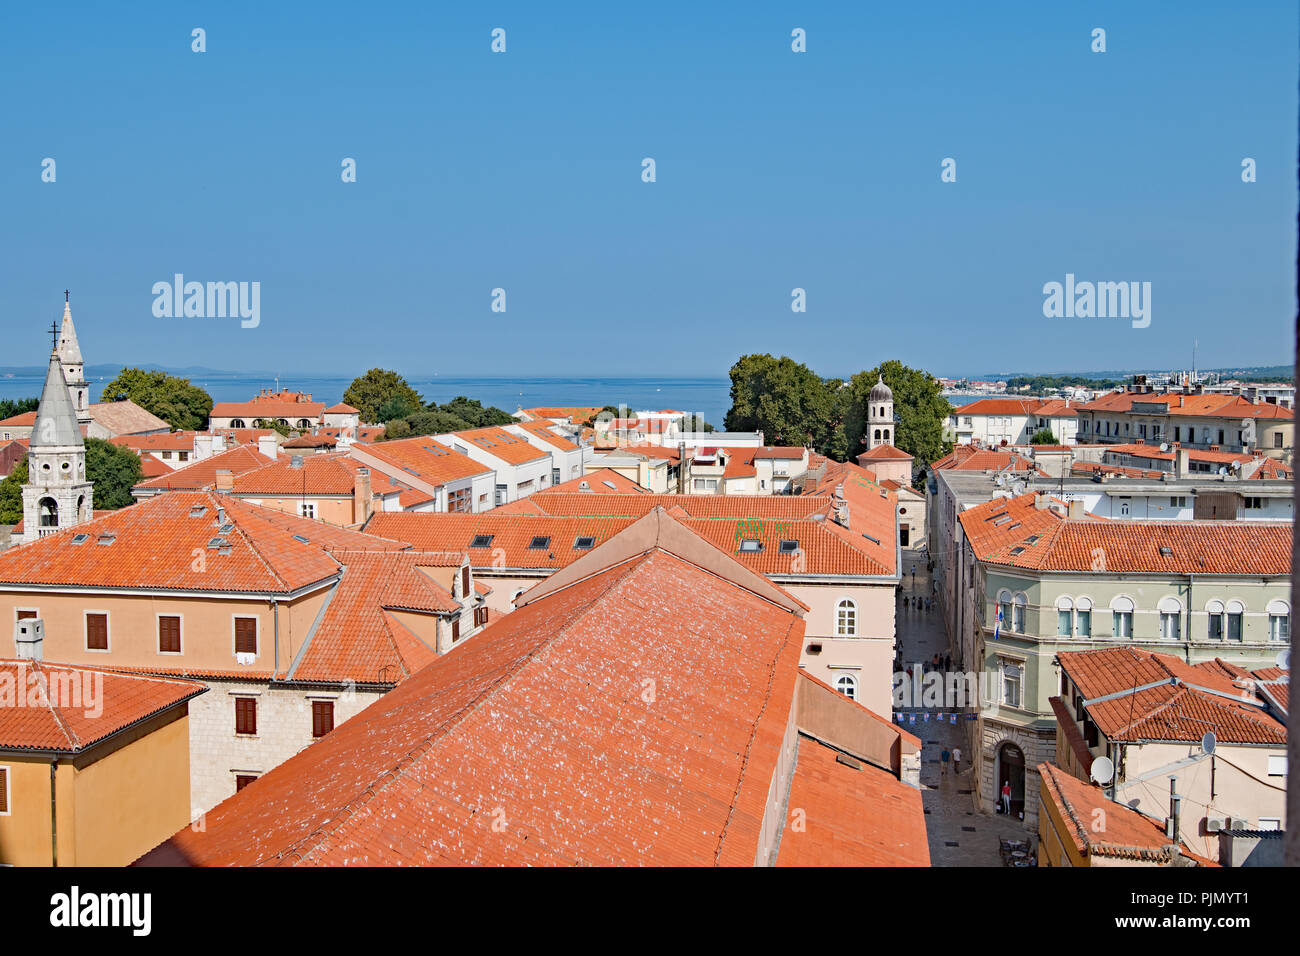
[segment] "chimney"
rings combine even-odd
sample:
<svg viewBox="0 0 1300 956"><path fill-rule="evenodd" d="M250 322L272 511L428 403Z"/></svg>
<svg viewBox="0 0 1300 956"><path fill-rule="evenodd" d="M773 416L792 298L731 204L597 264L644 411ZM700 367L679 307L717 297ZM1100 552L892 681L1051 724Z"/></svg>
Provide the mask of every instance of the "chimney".
<svg viewBox="0 0 1300 956"><path fill-rule="evenodd" d="M1186 449L1178 447L1175 449L1174 476L1177 478L1185 477L1189 472L1190 452Z"/></svg>
<svg viewBox="0 0 1300 956"><path fill-rule="evenodd" d="M1180 846L1180 818L1182 797L1176 791L1176 777L1170 776L1170 810L1167 828L1167 834L1176 849Z"/></svg>
<svg viewBox="0 0 1300 956"><path fill-rule="evenodd" d="M371 482L369 469L365 467L359 467L355 471L353 501L353 523L364 523L371 516L372 500Z"/></svg>
<svg viewBox="0 0 1300 956"><path fill-rule="evenodd" d="M834 519L836 523L846 528L850 528L849 507L846 501L839 499L834 502L835 506L835 512Z"/></svg>
<svg viewBox="0 0 1300 956"><path fill-rule="evenodd" d="M210 439L211 454L217 454L226 450L226 435L214 432Z"/></svg>
<svg viewBox="0 0 1300 956"><path fill-rule="evenodd" d="M277 457L278 451L278 435L273 432L269 435L259 436L257 440L258 450L260 454L273 459Z"/></svg>
<svg viewBox="0 0 1300 956"><path fill-rule="evenodd" d="M1034 496L1034 506L1036 510L1047 510L1050 506L1051 500L1048 494L1041 492L1037 492Z"/></svg>
<svg viewBox="0 0 1300 956"><path fill-rule="evenodd" d="M687 466L686 449L686 445L684 441L679 441L678 445L679 457L678 480L678 486L677 490L678 494L685 494L686 488L686 472Z"/></svg>
<svg viewBox="0 0 1300 956"><path fill-rule="evenodd" d="M233 490L233 472L228 469L220 469L216 471L216 490L219 492L227 492Z"/></svg>
<svg viewBox="0 0 1300 956"><path fill-rule="evenodd" d="M27 618L15 621L14 632L14 638L16 650L15 656L19 659L39 661L43 659L43 647L44 621L40 618Z"/></svg>
<svg viewBox="0 0 1300 956"><path fill-rule="evenodd" d="M1069 500L1067 506L1068 510L1066 515L1071 519L1082 519L1085 515L1084 500Z"/></svg>

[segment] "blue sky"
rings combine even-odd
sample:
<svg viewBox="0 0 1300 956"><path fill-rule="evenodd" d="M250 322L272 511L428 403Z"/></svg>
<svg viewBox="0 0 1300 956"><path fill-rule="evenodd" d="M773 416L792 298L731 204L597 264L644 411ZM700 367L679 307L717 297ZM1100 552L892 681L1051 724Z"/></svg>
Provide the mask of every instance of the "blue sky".
<svg viewBox="0 0 1300 956"><path fill-rule="evenodd" d="M0 40L5 116L0 181L3 364L40 364L69 286L87 361L347 374L380 364L414 375L723 375L739 353L787 353L826 374L847 374L891 357L942 374L1185 366L1197 338L1201 365L1290 363L1296 263L1297 10L1294 3L1143 3L356 4L316 3L12 4ZM1042 286L1069 273L1088 280L1152 282L1152 324L1141 330L1120 319L1045 319ZM151 287L180 271L188 280L261 282L261 325L244 330L235 319L155 319ZM357 159L357 183L340 182L342 158ZM191 53L191 28L207 30L207 53ZM790 52L792 28L806 29L808 53ZM1257 160L1258 182L1241 183L1242 157ZM493 27L507 30L507 53L489 51ZM957 183L939 181L944 157L957 159ZM791 313L792 288L806 289L808 312ZM656 159L657 183L641 182L642 157ZM1090 51L1092 28L1106 29L1107 53ZM42 158L56 159L57 182L41 183ZM507 312L489 310L495 287L506 289Z"/></svg>

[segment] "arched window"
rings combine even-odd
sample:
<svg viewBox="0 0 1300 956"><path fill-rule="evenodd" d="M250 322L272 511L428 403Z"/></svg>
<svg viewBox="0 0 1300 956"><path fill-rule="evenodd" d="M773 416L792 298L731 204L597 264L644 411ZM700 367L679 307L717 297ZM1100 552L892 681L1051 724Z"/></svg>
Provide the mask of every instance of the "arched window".
<svg viewBox="0 0 1300 956"><path fill-rule="evenodd" d="M856 700L857 686L858 686L856 677L849 675L839 675L835 680L835 690L842 694L850 699Z"/></svg>
<svg viewBox="0 0 1300 956"><path fill-rule="evenodd" d="M1226 635L1228 640L1242 642L1244 633L1244 604L1237 600L1232 600L1227 603L1225 610L1227 622Z"/></svg>
<svg viewBox="0 0 1300 956"><path fill-rule="evenodd" d="M1289 642L1290 626L1290 608L1286 601L1276 600L1268 604L1267 611L1269 618L1269 641Z"/></svg>
<svg viewBox="0 0 1300 956"><path fill-rule="evenodd" d="M87 520L92 516L85 513L85 502L86 500L84 495L78 497L77 506L77 513L80 518L84 520Z"/></svg>
<svg viewBox="0 0 1300 956"><path fill-rule="evenodd" d="M1073 613L1074 607L1072 599L1068 597L1059 597L1056 603L1058 617L1057 636L1068 638L1073 637L1074 629Z"/></svg>
<svg viewBox="0 0 1300 956"><path fill-rule="evenodd" d="M997 602L997 614L1000 618L1000 629L1005 630L1010 628L1012 619L1012 614L1011 593L1006 589L999 591Z"/></svg>
<svg viewBox="0 0 1300 956"><path fill-rule="evenodd" d="M881 430L877 428L874 431L874 437L877 441L881 439Z"/></svg>
<svg viewBox="0 0 1300 956"><path fill-rule="evenodd" d="M857 635L857 607L854 601L846 598L839 601L836 607L836 635L840 637L852 637Z"/></svg>
<svg viewBox="0 0 1300 956"><path fill-rule="evenodd" d="M1026 633L1026 617L1027 601L1025 593L1017 593L1014 598L1014 602L1012 624L1012 630L1016 633L1022 634Z"/></svg>
<svg viewBox="0 0 1300 956"><path fill-rule="evenodd" d="M1075 602L1075 637L1082 639L1091 639L1091 616L1093 603L1089 597L1080 597Z"/></svg>
<svg viewBox="0 0 1300 956"><path fill-rule="evenodd" d="M298 428L306 428L310 427L310 420L303 418L298 420Z"/></svg>
<svg viewBox="0 0 1300 956"><path fill-rule="evenodd" d="M890 431L886 429L883 434L884 441L888 442L891 440Z"/></svg>
<svg viewBox="0 0 1300 956"><path fill-rule="evenodd" d="M59 526L58 509L58 504L52 499L47 497L40 500L39 505L39 526L45 528L55 528Z"/></svg>
<svg viewBox="0 0 1300 956"><path fill-rule="evenodd" d="M1206 606L1207 622L1207 637L1212 640L1222 640L1225 633L1225 607L1223 602L1219 600L1210 600Z"/></svg>
<svg viewBox="0 0 1300 956"><path fill-rule="evenodd" d="M1167 597L1160 600L1158 607L1160 622L1160 639L1165 640L1175 641L1181 639L1181 604L1176 598Z"/></svg>
<svg viewBox="0 0 1300 956"><path fill-rule="evenodd" d="M231 419L231 423L230 427L238 429L242 429L246 427L244 420L239 418Z"/></svg>
<svg viewBox="0 0 1300 956"><path fill-rule="evenodd" d="M1133 616L1135 605L1132 599L1125 596L1121 596L1113 599L1110 605L1112 613L1112 637L1119 639L1131 639L1133 635Z"/></svg>

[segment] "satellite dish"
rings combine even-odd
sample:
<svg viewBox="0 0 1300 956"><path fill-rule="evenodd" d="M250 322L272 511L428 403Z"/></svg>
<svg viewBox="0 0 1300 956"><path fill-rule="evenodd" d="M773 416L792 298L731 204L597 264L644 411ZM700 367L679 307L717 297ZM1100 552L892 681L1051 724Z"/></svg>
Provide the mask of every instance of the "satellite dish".
<svg viewBox="0 0 1300 956"><path fill-rule="evenodd" d="M1159 447L1160 452L1164 453L1168 451L1169 447L1167 443L1162 442Z"/></svg>
<svg viewBox="0 0 1300 956"><path fill-rule="evenodd" d="M1203 736L1201 740L1200 745L1202 752L1208 755L1213 755L1217 744L1216 737L1212 731L1207 731Z"/></svg>
<svg viewBox="0 0 1300 956"><path fill-rule="evenodd" d="M1289 663L1290 649L1284 649L1279 652L1275 658L1277 666L1285 670L1289 670Z"/></svg>
<svg viewBox="0 0 1300 956"><path fill-rule="evenodd" d="M1218 470L1218 475L1226 475L1227 471L1226 467L1220 466Z"/></svg>
<svg viewBox="0 0 1300 956"><path fill-rule="evenodd" d="M998 473L995 478L995 485L999 487L1004 487L1006 484L1006 475L1002 473Z"/></svg>
<svg viewBox="0 0 1300 956"><path fill-rule="evenodd" d="M1114 766L1112 761L1106 757L1099 757L1093 761L1090 774L1093 781L1101 785L1108 784L1112 779L1114 775Z"/></svg>
<svg viewBox="0 0 1300 956"><path fill-rule="evenodd" d="M1026 491L1026 483L1022 481L1019 481L1015 483L1013 490L1016 497L1022 496Z"/></svg>

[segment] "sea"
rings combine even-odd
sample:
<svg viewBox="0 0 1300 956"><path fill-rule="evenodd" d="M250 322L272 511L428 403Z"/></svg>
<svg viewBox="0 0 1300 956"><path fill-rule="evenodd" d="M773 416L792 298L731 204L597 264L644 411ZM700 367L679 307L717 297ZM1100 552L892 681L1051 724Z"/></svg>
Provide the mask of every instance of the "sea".
<svg viewBox="0 0 1300 956"><path fill-rule="evenodd" d="M669 408L701 416L720 431L730 403L730 380L726 378L578 378L556 377L523 378L439 377L407 379L425 401L443 403L462 395L513 414L518 407L627 405L630 410L656 410ZM353 377L282 377L278 379L234 373L215 373L186 376L212 396L214 402L249 400L265 387L312 393L313 399L330 404L339 402ZM0 377L0 399L38 398L45 378L43 372L16 371ZM92 386L92 400L98 400L98 387L109 379L87 376Z"/></svg>

